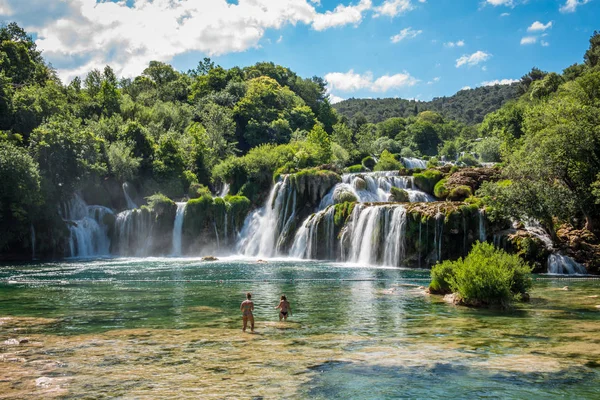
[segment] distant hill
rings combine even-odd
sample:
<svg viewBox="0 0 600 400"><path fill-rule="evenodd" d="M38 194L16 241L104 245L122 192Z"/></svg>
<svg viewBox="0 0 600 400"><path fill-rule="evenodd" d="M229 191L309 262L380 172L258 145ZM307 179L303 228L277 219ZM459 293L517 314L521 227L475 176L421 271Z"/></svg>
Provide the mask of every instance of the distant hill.
<svg viewBox="0 0 600 400"><path fill-rule="evenodd" d="M518 98L521 93L518 82L511 85L500 85L479 87L474 89L462 90L450 97L440 97L427 102L393 98L371 99L348 99L334 105L338 113L350 119L357 113L361 112L369 122L377 123L392 117L410 117L427 110L437 111L447 118L463 122L467 124L476 124L482 122L485 115L498 109L509 100Z"/></svg>

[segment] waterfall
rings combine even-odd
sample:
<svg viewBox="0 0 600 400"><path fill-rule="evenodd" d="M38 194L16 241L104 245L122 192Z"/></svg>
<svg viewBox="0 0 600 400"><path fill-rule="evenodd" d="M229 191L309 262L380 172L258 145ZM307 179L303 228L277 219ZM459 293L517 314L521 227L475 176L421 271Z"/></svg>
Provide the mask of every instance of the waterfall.
<svg viewBox="0 0 600 400"><path fill-rule="evenodd" d="M341 194L346 192L351 194L356 198L358 202L374 202L381 203L390 201L392 187L402 189L407 192L411 202L427 202L436 201L433 197L415 188L413 176L400 176L397 171L383 171L381 172L359 173L343 174L341 183L337 184L321 201L319 208L321 210L336 203L336 199L340 198Z"/></svg>
<svg viewBox="0 0 600 400"><path fill-rule="evenodd" d="M570 257L556 253L549 255L547 263L549 274L587 274L586 268L582 265L578 263Z"/></svg>
<svg viewBox="0 0 600 400"><path fill-rule="evenodd" d="M361 204L357 204L354 209L347 225L344 229L341 240L342 247L347 237L350 244L350 248L344 258L346 261L364 264L382 264L392 266L400 266L404 260L405 245L406 211L402 205L386 205L368 206Z"/></svg>
<svg viewBox="0 0 600 400"><path fill-rule="evenodd" d="M539 221L535 220L525 220L524 223L525 230L542 241L547 249L551 251L555 248L554 247L552 239L545 229L542 226Z"/></svg>
<svg viewBox="0 0 600 400"><path fill-rule="evenodd" d="M35 261L36 239L35 229L32 223L30 226L31 241L32 255L31 257L33 261L34 259Z"/></svg>
<svg viewBox="0 0 600 400"><path fill-rule="evenodd" d="M112 215L113 211L105 207L96 205L88 206L82 198L76 193L73 198L62 206L61 213L62 217L67 223L69 231L69 248L71 257L89 257L103 255L109 255L110 245L110 241L108 237L108 228L104 222L107 215Z"/></svg>
<svg viewBox="0 0 600 400"><path fill-rule="evenodd" d="M176 202L177 208L174 223L172 238L172 250L171 254L174 256L180 256L182 252L182 232L185 210L187 203L185 202ZM217 235L217 242L218 240L218 233ZM216 224L215 229L216 231Z"/></svg>
<svg viewBox="0 0 600 400"><path fill-rule="evenodd" d="M479 213L479 240L481 243L486 242L487 238L485 223L485 210L480 208Z"/></svg>
<svg viewBox="0 0 600 400"><path fill-rule="evenodd" d="M115 226L112 244L112 249L113 253L123 256L147 256L152 248L152 230L153 226L151 212L141 209L135 209L131 210L126 210L116 215Z"/></svg>
<svg viewBox="0 0 600 400"><path fill-rule="evenodd" d="M445 217L444 214L438 211L435 217L434 246L435 257L435 261L441 261L443 234L444 221Z"/></svg>
<svg viewBox="0 0 600 400"><path fill-rule="evenodd" d="M230 190L230 186L229 183L224 183L222 188L218 196L219 197L223 198L227 196L228 195Z"/></svg>
<svg viewBox="0 0 600 400"><path fill-rule="evenodd" d="M402 161L404 165L407 169L417 169L415 168L426 169L427 167L427 161L416 158L407 157L403 157Z"/></svg>
<svg viewBox="0 0 600 400"><path fill-rule="evenodd" d="M290 225L294 221L296 209L296 190L289 177L284 175L283 179L276 183L271 191L266 203L262 208L251 213L246 219L240 235L241 239L238 245L239 252L247 256L258 256L267 258L279 254Z"/></svg>
<svg viewBox="0 0 600 400"><path fill-rule="evenodd" d="M124 195L126 201L127 209L133 209L137 208L137 205L133 201L129 195L128 192L128 188L129 186L127 182L125 182L122 184L122 188Z"/></svg>
<svg viewBox="0 0 600 400"><path fill-rule="evenodd" d="M335 227L334 223L335 207L331 206L326 209L314 214L307 218L297 232L289 255L297 258L314 259L323 257L330 260L335 259Z"/></svg>

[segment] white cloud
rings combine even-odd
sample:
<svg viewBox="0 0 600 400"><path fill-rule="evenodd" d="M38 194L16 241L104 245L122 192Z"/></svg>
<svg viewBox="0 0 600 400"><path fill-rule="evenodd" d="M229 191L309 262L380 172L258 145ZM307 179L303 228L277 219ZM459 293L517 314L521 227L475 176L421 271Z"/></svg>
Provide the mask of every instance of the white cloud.
<svg viewBox="0 0 600 400"><path fill-rule="evenodd" d="M519 80L517 79L503 79L501 80L485 81L481 83L482 86L486 86L505 85L509 85L513 83L519 82Z"/></svg>
<svg viewBox="0 0 600 400"><path fill-rule="evenodd" d="M552 27L553 26L553 22L551 21L546 24L544 24L538 21L536 21L526 30L529 32L535 32L542 31L542 32Z"/></svg>
<svg viewBox="0 0 600 400"><path fill-rule="evenodd" d="M500 14L500 17L506 17L510 16L510 13L505 12L505 13Z"/></svg>
<svg viewBox="0 0 600 400"><path fill-rule="evenodd" d="M410 0L386 0L379 6L374 8L375 12L374 17L385 16L394 17L405 13L414 9L414 5L412 4ZM422 3L426 2L424 1L418 0Z"/></svg>
<svg viewBox="0 0 600 400"><path fill-rule="evenodd" d="M470 55L464 55L456 60L456 67L458 68L464 65L470 66L474 66L483 62L487 61L492 55L483 51L478 51Z"/></svg>
<svg viewBox="0 0 600 400"><path fill-rule="evenodd" d="M431 85L440 81L441 79L440 77L436 77L434 78L430 81L427 82L428 85Z"/></svg>
<svg viewBox="0 0 600 400"><path fill-rule="evenodd" d="M332 11L328 11L322 14L316 14L313 21L312 25L315 30L319 31L333 27L341 26L351 24L357 25L362 21L363 13L371 8L372 4L371 0L362 0L356 5L351 5L347 6L340 4Z"/></svg>
<svg viewBox="0 0 600 400"><path fill-rule="evenodd" d="M331 93L329 93L329 100L331 104L335 104L345 100L344 98L337 96Z"/></svg>
<svg viewBox="0 0 600 400"><path fill-rule="evenodd" d="M540 42L543 47L547 47L550 46L550 43L544 40L540 40L542 41Z"/></svg>
<svg viewBox="0 0 600 400"><path fill-rule="evenodd" d="M352 69L345 73L339 72L329 73L325 75L325 79L328 85L328 90L331 92L335 91L350 92L363 89L375 92L385 92L391 89L405 87L413 86L419 81L407 72L400 73L393 75L384 75L374 80L371 71L364 74L355 73Z"/></svg>
<svg viewBox="0 0 600 400"><path fill-rule="evenodd" d="M486 0L486 3L491 5L495 7L498 6L508 6L513 7L514 5L514 0Z"/></svg>
<svg viewBox="0 0 600 400"><path fill-rule="evenodd" d="M528 45L537 43L537 37L535 36L526 36L528 37L523 37L520 42L521 45Z"/></svg>
<svg viewBox="0 0 600 400"><path fill-rule="evenodd" d="M559 8L561 13L570 13L575 12L578 6L583 5L584 5L590 2L592 0L566 0L565 4Z"/></svg>
<svg viewBox="0 0 600 400"><path fill-rule="evenodd" d="M3 16L11 16L13 12L9 4L8 5L8 0L0 0L0 15Z"/></svg>
<svg viewBox="0 0 600 400"><path fill-rule="evenodd" d="M443 44L447 47L453 48L454 47L463 47L465 44L464 40L458 40L460 41L452 42L447 42Z"/></svg>
<svg viewBox="0 0 600 400"><path fill-rule="evenodd" d="M282 42L283 41L283 37L281 34L278 39L277 38L276 43L278 43L278 44Z"/></svg>
<svg viewBox="0 0 600 400"><path fill-rule="evenodd" d="M372 8L372 0L356 0L353 5L339 5L333 10L321 13L316 11L314 5L319 4L318 0L238 0L236 4L223 0L135 0L123 1L71 0L54 1L42 0L0 0L0 15L5 17L9 15L36 36L38 48L44 51L44 56L57 67L60 77L65 81L83 75L93 69L111 65L118 75L128 77L139 74L151 60L170 62L174 56L189 52L202 52L210 57L259 47L267 30L278 30L287 25L305 24L318 31L339 26L360 23L365 12Z"/></svg>
<svg viewBox="0 0 600 400"><path fill-rule="evenodd" d="M469 86L465 86L460 89L462 90L468 90L473 89Z"/></svg>
<svg viewBox="0 0 600 400"><path fill-rule="evenodd" d="M395 35L390 38L392 43L397 43L407 38L414 38L422 33L422 30L414 30L410 27L408 28L402 29L399 34Z"/></svg>

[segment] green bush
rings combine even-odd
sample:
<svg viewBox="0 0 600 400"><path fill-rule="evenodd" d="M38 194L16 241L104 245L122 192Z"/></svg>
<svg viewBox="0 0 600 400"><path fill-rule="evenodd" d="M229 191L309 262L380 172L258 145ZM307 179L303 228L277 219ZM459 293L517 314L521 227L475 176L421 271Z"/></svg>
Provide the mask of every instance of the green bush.
<svg viewBox="0 0 600 400"><path fill-rule="evenodd" d="M163 210L174 207L175 203L169 198L161 193L154 193L156 194L146 197L147 203L149 208L155 212L159 213Z"/></svg>
<svg viewBox="0 0 600 400"><path fill-rule="evenodd" d="M440 264L436 264L431 271L431 282L429 288L430 293L437 294L448 294L452 292L450 285L450 280L453 274L453 270L455 263L451 261L447 260Z"/></svg>
<svg viewBox="0 0 600 400"><path fill-rule="evenodd" d="M431 273L433 287L433 291L443 291L447 288L458 295L459 300L464 304L475 306L508 306L512 301L520 299L532 287L531 272L531 267L518 256L509 254L502 250L497 249L490 243L477 243L466 257L453 262L449 261L434 266Z"/></svg>
<svg viewBox="0 0 600 400"><path fill-rule="evenodd" d="M436 184L441 180L443 176L442 172L435 170L428 169L423 172L414 174L414 181L415 185L423 191L430 194L434 194L434 189Z"/></svg>
<svg viewBox="0 0 600 400"><path fill-rule="evenodd" d="M360 165L355 165L347 167L346 170L349 173L359 173L364 171L364 167L363 166L359 164Z"/></svg>
<svg viewBox="0 0 600 400"><path fill-rule="evenodd" d="M446 187L447 179L445 178L436 183L436 184L434 188L434 194L436 198L441 199L445 199L448 197L449 193L448 189Z"/></svg>
<svg viewBox="0 0 600 400"><path fill-rule="evenodd" d="M374 166L375 168L376 163L373 157L369 156L366 157L362 159L362 166L367 169L369 170L373 170Z"/></svg>
<svg viewBox="0 0 600 400"><path fill-rule="evenodd" d="M478 166L480 165L478 161L470 154L466 154L464 155L458 159L458 163L461 164L461 163L467 166Z"/></svg>
<svg viewBox="0 0 600 400"><path fill-rule="evenodd" d="M435 157L431 157L427 163L427 168L435 168L440 166L440 164L439 160Z"/></svg>
<svg viewBox="0 0 600 400"><path fill-rule="evenodd" d="M395 159L393 155L386 150L384 150L380 156L379 160L375 166L373 171L389 171L398 170L403 167L403 164Z"/></svg>
<svg viewBox="0 0 600 400"><path fill-rule="evenodd" d="M204 185L196 182L191 184L190 185L188 192L189 197L193 199L201 197L205 195L213 196L212 195L210 189Z"/></svg>
<svg viewBox="0 0 600 400"><path fill-rule="evenodd" d="M448 199L452 201L460 201L464 200L469 197L472 196L472 190L469 186L463 185L456 187L451 190L448 196Z"/></svg>
<svg viewBox="0 0 600 400"><path fill-rule="evenodd" d="M391 191L391 201L402 202L410 202L409 194L406 190L397 188L392 186Z"/></svg>

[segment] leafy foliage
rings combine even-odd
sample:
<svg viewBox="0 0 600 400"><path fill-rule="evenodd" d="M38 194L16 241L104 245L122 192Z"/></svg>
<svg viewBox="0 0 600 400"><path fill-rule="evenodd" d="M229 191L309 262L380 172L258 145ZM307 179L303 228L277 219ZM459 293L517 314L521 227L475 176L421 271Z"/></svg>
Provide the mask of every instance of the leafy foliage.
<svg viewBox="0 0 600 400"><path fill-rule="evenodd" d="M530 289L532 282L530 275L531 269L519 256L510 254L495 248L491 243L476 243L466 258L455 261L446 261L433 267L431 272L432 282L430 288L431 292L442 293L455 292L466 305L477 305L492 306L496 305L505 306L509 305L513 300L518 299Z"/></svg>

